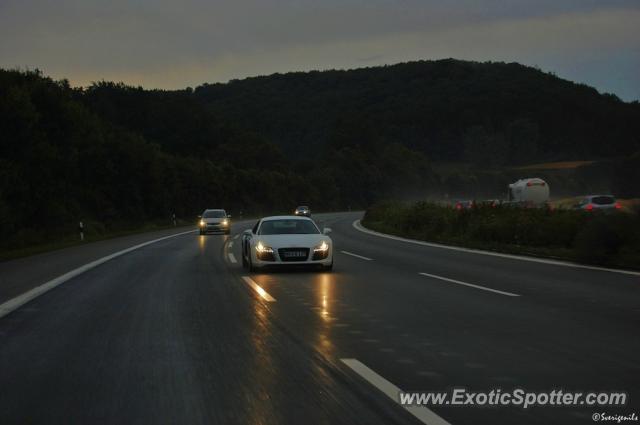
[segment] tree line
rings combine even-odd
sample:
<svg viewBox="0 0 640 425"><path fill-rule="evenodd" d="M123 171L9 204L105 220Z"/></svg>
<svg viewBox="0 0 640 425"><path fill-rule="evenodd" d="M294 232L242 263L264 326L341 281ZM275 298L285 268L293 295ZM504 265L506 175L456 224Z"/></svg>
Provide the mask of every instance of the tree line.
<svg viewBox="0 0 640 425"><path fill-rule="evenodd" d="M265 138L278 144L287 152L302 153L329 146L335 141L342 145L346 134L349 143L399 143L426 156L435 162L462 161L482 165L511 165L536 162L625 156L640 150L640 106L638 102L627 103L610 94L601 94L592 87L571 82L533 68L514 63L489 62L483 63L449 59L436 61L422 61L353 70L279 74L233 81L227 84L206 84L195 88L194 95L220 117L262 134Z"/></svg>
<svg viewBox="0 0 640 425"><path fill-rule="evenodd" d="M366 207L378 199L448 193L469 179L483 181L482 175L438 176L431 167L433 162L462 161L482 167L503 166L544 160L602 158L617 162L629 157L619 180L635 175L639 148L640 106L597 91L518 64L484 63L445 60L416 62L355 70L280 74L176 90L150 90L102 80L86 88L74 88L65 80L56 81L37 71L0 70L0 219L1 249L53 239L75 227L80 218L110 229L176 216L189 219L207 207L220 206L237 213L256 214L290 210L298 204L310 204L315 211ZM492 188L504 186L503 178L491 175Z"/></svg>
<svg viewBox="0 0 640 425"><path fill-rule="evenodd" d="M298 204L310 204L317 210L332 210L366 205L376 197L408 182L418 187L429 183L433 176L427 162L399 144L374 148L346 147L329 153L312 152L305 158L287 156L278 146L256 133L222 121L187 92L147 91L122 85L102 82L85 89L71 88L66 80L55 81L36 71L0 71L0 219L1 249L11 249L52 240L74 231L79 220L109 229L117 229L156 220L169 220L172 215L189 220L206 207L223 207L235 213L255 214L291 210ZM389 166L389 161L402 162L401 169Z"/></svg>

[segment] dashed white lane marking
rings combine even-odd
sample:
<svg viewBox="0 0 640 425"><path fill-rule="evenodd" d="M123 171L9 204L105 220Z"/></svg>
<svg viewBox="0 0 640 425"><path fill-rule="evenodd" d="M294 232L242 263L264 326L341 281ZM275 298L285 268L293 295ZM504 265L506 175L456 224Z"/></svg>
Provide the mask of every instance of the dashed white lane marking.
<svg viewBox="0 0 640 425"><path fill-rule="evenodd" d="M507 296L515 297L519 297L521 295L508 292L498 290L486 287L465 282L436 275L422 272L418 274L428 277L456 284L474 288L495 293Z"/></svg>
<svg viewBox="0 0 640 425"><path fill-rule="evenodd" d="M373 261L373 259L346 251L340 251L344 254L351 256L367 261Z"/></svg>
<svg viewBox="0 0 640 425"><path fill-rule="evenodd" d="M372 385L382 392L422 422L431 425L450 425L449 423L425 406L415 405L401 405L399 401L399 394L403 391L390 382L356 359L341 359L342 362Z"/></svg>
<svg viewBox="0 0 640 425"><path fill-rule="evenodd" d="M260 286L257 283L247 276L242 276L242 279L253 289L265 300L269 302L274 302L277 300L274 298L269 294Z"/></svg>
<svg viewBox="0 0 640 425"><path fill-rule="evenodd" d="M230 241L228 244L228 248L231 249L233 246L233 241Z"/></svg>
<svg viewBox="0 0 640 425"><path fill-rule="evenodd" d="M351 225L359 231L376 236L403 242L432 247L437 248L483 255L486 255L511 259L553 265L591 270L603 271L608 272L624 274L636 276L640 276L640 272L585 265L563 261L524 256L520 255L507 254L453 246L427 242L390 235L374 231L363 227L359 220L355 220Z"/></svg>
<svg viewBox="0 0 640 425"><path fill-rule="evenodd" d="M62 284L69 280L110 260L146 246L171 238L195 232L198 230L192 230L163 237L142 243L106 256L77 268L30 290L0 305L0 319L30 301Z"/></svg>
<svg viewBox="0 0 640 425"><path fill-rule="evenodd" d="M237 261L233 253L228 253L228 257L230 262L234 264L238 262Z"/></svg>
<svg viewBox="0 0 640 425"><path fill-rule="evenodd" d="M233 238L234 240L238 239L240 235L238 234L236 234Z"/></svg>

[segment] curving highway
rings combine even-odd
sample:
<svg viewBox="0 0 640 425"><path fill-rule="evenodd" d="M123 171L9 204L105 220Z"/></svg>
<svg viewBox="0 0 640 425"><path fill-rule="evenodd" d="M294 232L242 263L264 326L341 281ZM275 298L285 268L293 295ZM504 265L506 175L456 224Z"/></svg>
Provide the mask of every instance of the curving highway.
<svg viewBox="0 0 640 425"><path fill-rule="evenodd" d="M640 411L640 274L580 267L413 243L366 232L356 226L361 213L333 213L314 216L320 226L332 227L336 263L333 273L302 270L249 273L242 268L238 235L254 222L235 222L230 235L200 236L190 229L121 239L0 263L0 424L555 424L592 423L593 413L627 414ZM408 407L399 405L397 391L445 391L462 387L475 391L522 388L528 391L626 391L630 402L624 407L577 406L513 407L448 406Z"/></svg>

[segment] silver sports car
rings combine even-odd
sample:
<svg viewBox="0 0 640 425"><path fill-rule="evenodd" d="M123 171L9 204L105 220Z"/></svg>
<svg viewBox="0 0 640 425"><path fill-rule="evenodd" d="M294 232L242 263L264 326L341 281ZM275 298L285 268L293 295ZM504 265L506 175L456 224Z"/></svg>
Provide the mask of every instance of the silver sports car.
<svg viewBox="0 0 640 425"><path fill-rule="evenodd" d="M321 232L313 220L306 217L294 216L273 216L260 219L253 228L244 232L242 238L242 264L251 271L267 266L304 265L313 265L320 266L325 270L331 270L333 266L333 244L331 239L328 235L332 229L326 228Z"/></svg>

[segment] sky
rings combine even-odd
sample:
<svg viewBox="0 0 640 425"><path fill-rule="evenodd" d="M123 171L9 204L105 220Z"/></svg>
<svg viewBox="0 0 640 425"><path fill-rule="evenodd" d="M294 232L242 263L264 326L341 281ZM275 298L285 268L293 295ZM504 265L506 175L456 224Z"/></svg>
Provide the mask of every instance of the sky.
<svg viewBox="0 0 640 425"><path fill-rule="evenodd" d="M472 60L517 62L537 67L566 79L591 85L601 92L612 93L627 101L640 100L640 0L246 0L0 0L0 68L38 69L56 79L68 78L73 86L85 86L99 80L118 81L147 88L174 89L278 72L356 68L417 60L451 58Z"/></svg>

